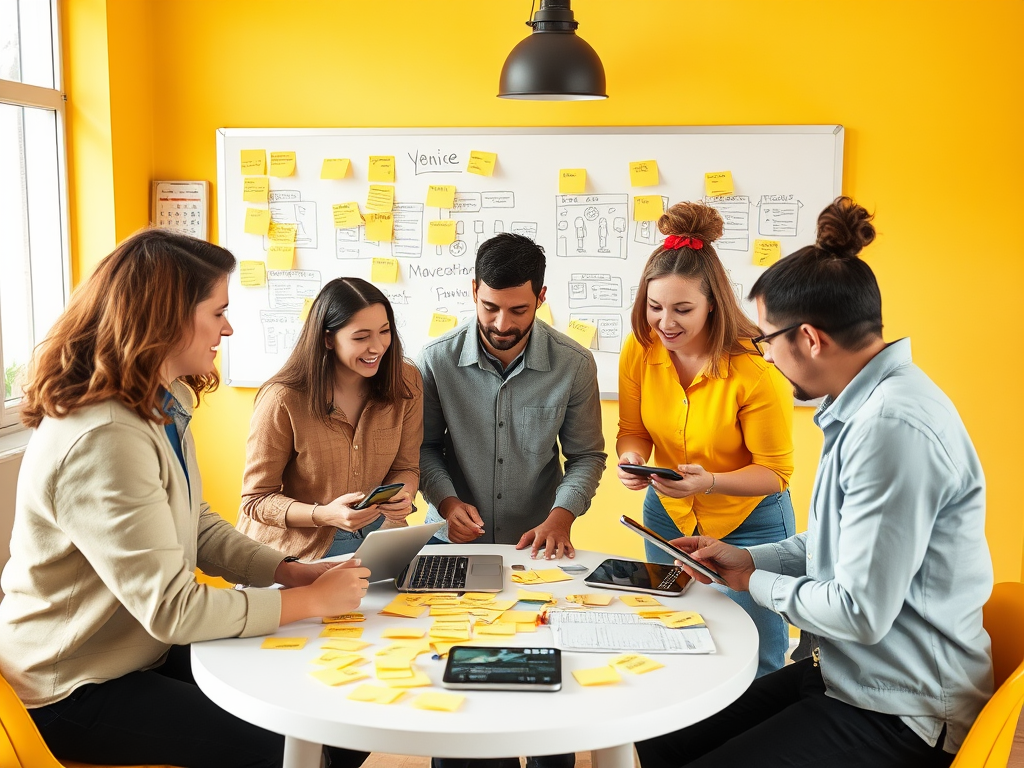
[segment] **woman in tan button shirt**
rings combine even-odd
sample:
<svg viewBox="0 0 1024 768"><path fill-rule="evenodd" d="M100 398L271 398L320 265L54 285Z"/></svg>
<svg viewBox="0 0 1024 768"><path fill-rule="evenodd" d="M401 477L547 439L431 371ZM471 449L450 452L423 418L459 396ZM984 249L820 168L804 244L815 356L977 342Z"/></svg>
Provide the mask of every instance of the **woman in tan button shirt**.
<svg viewBox="0 0 1024 768"><path fill-rule="evenodd" d="M419 449L422 438L422 380L415 366L404 359L391 304L376 286L357 278L338 278L328 283L314 301L293 352L282 369L263 386L257 396L248 442L238 529L257 540L305 560L354 552L367 532L380 527L402 526L410 513L419 478ZM378 484L403 483L405 487L388 502L356 511L353 506Z"/></svg>

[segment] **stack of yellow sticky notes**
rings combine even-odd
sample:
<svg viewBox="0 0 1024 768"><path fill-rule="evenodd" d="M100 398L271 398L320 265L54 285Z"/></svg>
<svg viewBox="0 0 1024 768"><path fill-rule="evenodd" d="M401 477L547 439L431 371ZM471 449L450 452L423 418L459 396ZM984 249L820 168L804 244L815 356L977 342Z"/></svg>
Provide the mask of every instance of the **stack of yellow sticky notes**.
<svg viewBox="0 0 1024 768"><path fill-rule="evenodd" d="M558 568L551 569L522 571L514 571L511 575L511 579L514 583L525 584L553 583L563 581L570 580L574 578Z"/></svg>
<svg viewBox="0 0 1024 768"><path fill-rule="evenodd" d="M418 655L429 650L429 645L424 641L408 641L393 644L378 652L375 658L375 670L377 679L385 683L389 688L407 688L428 686L432 684L428 676L421 670L415 667L413 662Z"/></svg>
<svg viewBox="0 0 1024 768"><path fill-rule="evenodd" d="M357 653L328 649L319 657L313 659L312 663L319 665L323 668L310 674L327 685L336 686L367 678L368 674L357 667L367 663L367 659Z"/></svg>

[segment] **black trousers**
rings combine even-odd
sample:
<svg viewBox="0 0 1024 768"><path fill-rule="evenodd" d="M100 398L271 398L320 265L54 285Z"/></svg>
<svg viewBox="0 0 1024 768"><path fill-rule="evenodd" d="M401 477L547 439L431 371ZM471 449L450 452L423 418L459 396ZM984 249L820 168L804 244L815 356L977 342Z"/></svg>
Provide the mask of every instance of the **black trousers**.
<svg viewBox="0 0 1024 768"><path fill-rule="evenodd" d="M840 768L863 766L871 768L947 768L955 757L941 750L942 737L936 747L930 747L896 716L878 713L848 705L826 696L820 669L807 658L756 680L740 698L724 710L688 728L636 744L642 768L799 768L805 766Z"/></svg>
<svg viewBox="0 0 1024 768"><path fill-rule="evenodd" d="M192 675L189 646L174 646L162 666L152 670L132 673L100 684L86 684L59 702L29 711L48 746L58 759L105 764L167 764L189 768L279 768L283 762L284 737L248 723L223 710L206 697L196 684ZM367 757L366 753L328 747L332 768L358 768Z"/></svg>
<svg viewBox="0 0 1024 768"><path fill-rule="evenodd" d="M464 759L450 758L432 758L431 768L521 768L519 757L511 758ZM526 768L573 768L575 764L575 752L566 754L530 757L526 758Z"/></svg>

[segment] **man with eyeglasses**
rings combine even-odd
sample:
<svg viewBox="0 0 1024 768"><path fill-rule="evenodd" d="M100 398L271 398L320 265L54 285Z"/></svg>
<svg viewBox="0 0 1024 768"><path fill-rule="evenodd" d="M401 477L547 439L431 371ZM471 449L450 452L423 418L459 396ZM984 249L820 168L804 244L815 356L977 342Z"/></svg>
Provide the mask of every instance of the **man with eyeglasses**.
<svg viewBox="0 0 1024 768"><path fill-rule="evenodd" d="M976 451L953 404L912 361L909 338L886 344L882 337L881 297L874 274L856 254L875 237L867 210L841 196L818 217L818 241L769 267L751 289L763 334L753 341L791 382L799 399L824 398L813 419L825 434L806 531L784 541L740 549L708 537L679 538L675 544L718 571L733 589L749 591L754 600L814 637L814 655L759 679L731 706L694 726L636 745L644 768L755 766L948 766L992 691L990 641L982 625L982 607L992 590L993 573L985 533L985 480Z"/></svg>

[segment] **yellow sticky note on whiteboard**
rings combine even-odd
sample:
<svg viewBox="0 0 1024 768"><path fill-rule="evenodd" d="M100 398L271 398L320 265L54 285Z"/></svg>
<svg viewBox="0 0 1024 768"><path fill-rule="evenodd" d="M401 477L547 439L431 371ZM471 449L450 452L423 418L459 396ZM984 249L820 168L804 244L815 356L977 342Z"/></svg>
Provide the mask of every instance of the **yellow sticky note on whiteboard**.
<svg viewBox="0 0 1024 768"><path fill-rule="evenodd" d="M428 243L434 245L449 245L455 242L457 234L456 227L457 222L454 220L433 220L428 223Z"/></svg>
<svg viewBox="0 0 1024 768"><path fill-rule="evenodd" d="M488 177L493 175L497 157L496 153L472 150L467 165L466 172Z"/></svg>
<svg viewBox="0 0 1024 768"><path fill-rule="evenodd" d="M281 244L294 244L296 240L298 227L297 223L277 222L271 221L268 230L268 238L272 243Z"/></svg>
<svg viewBox="0 0 1024 768"><path fill-rule="evenodd" d="M295 249L294 245L281 243L275 243L270 245L267 256L267 267L272 270L289 270L293 269L294 263L294 255Z"/></svg>
<svg viewBox="0 0 1024 768"><path fill-rule="evenodd" d="M344 179L348 174L351 161L347 158L328 158L323 160L320 179Z"/></svg>
<svg viewBox="0 0 1024 768"><path fill-rule="evenodd" d="M579 320L570 320L566 333L568 336L585 348L590 348L596 333L597 329L595 325Z"/></svg>
<svg viewBox="0 0 1024 768"><path fill-rule="evenodd" d="M286 152L270 152L270 162L269 175L277 177L286 177L294 174L296 163L296 154L293 150Z"/></svg>
<svg viewBox="0 0 1024 768"><path fill-rule="evenodd" d="M610 666L579 670L573 670L572 674L579 684L585 686L612 684L620 682L621 678L617 671Z"/></svg>
<svg viewBox="0 0 1024 768"><path fill-rule="evenodd" d="M581 194L585 191L586 183L586 169L560 169L559 174L559 194Z"/></svg>
<svg viewBox="0 0 1024 768"><path fill-rule="evenodd" d="M372 260L371 281L375 283L394 283L398 281L399 271L399 261L395 258L374 257Z"/></svg>
<svg viewBox="0 0 1024 768"><path fill-rule="evenodd" d="M536 317L552 327L554 326L554 322L551 309L549 304L546 302L539 306L536 313Z"/></svg>
<svg viewBox="0 0 1024 768"><path fill-rule="evenodd" d="M713 197L720 196L732 195L734 191L733 181L731 171L722 171L705 173L705 189L707 196Z"/></svg>
<svg viewBox="0 0 1024 768"><path fill-rule="evenodd" d="M245 287L258 287L266 284L266 266L263 261L249 260L244 260L240 262L240 275L241 285Z"/></svg>
<svg viewBox="0 0 1024 768"><path fill-rule="evenodd" d="M254 149L250 150L241 150L241 173L244 175L264 175L266 172L266 151L263 149Z"/></svg>
<svg viewBox="0 0 1024 768"><path fill-rule="evenodd" d="M456 188L454 185L429 185L426 202L427 207L435 207L449 209L453 207Z"/></svg>
<svg viewBox="0 0 1024 768"><path fill-rule="evenodd" d="M304 323L312 309L313 299L306 297L303 301L303 305L300 311L300 320ZM334 637L338 636L333 633L329 633L329 630L337 628L329 627L325 631L321 632L320 636Z"/></svg>
<svg viewBox="0 0 1024 768"><path fill-rule="evenodd" d="M264 649L299 650L304 648L308 638L302 637L271 637L265 639L262 643L260 647Z"/></svg>
<svg viewBox="0 0 1024 768"><path fill-rule="evenodd" d="M370 185L366 205L367 210L378 212L390 212L393 211L395 187L388 185Z"/></svg>
<svg viewBox="0 0 1024 768"><path fill-rule="evenodd" d="M257 176L255 177L246 177L243 181L243 201L248 202L268 202L269 190L269 178Z"/></svg>
<svg viewBox="0 0 1024 768"><path fill-rule="evenodd" d="M393 241L393 214L389 212L378 212L376 213L368 213L365 218L366 225L365 236L366 240L374 242L389 242Z"/></svg>
<svg viewBox="0 0 1024 768"><path fill-rule="evenodd" d="M342 229L359 227L363 222L363 219L360 213L357 202L348 202L332 205L332 210L335 228Z"/></svg>
<svg viewBox="0 0 1024 768"><path fill-rule="evenodd" d="M659 184L659 174L657 162L654 160L638 161L628 163L629 167L631 186L635 187L656 186Z"/></svg>
<svg viewBox="0 0 1024 768"><path fill-rule="evenodd" d="M395 160L394 156L369 156L369 164L368 179L372 182L380 182L395 183Z"/></svg>
<svg viewBox="0 0 1024 768"><path fill-rule="evenodd" d="M776 262L781 258L781 242L776 240L760 239L754 239L753 254L752 264L765 267L770 266Z"/></svg>
<svg viewBox="0 0 1024 768"><path fill-rule="evenodd" d="M634 196L634 210L633 221L656 221L664 214L664 201L661 195L649 195L647 196Z"/></svg>
<svg viewBox="0 0 1024 768"><path fill-rule="evenodd" d="M247 208L244 226L244 232L249 234L264 235L268 234L271 217L270 209Z"/></svg>
<svg viewBox="0 0 1024 768"><path fill-rule="evenodd" d="M434 312L432 316L428 332L428 337L438 337L455 328L457 324L457 316Z"/></svg>

